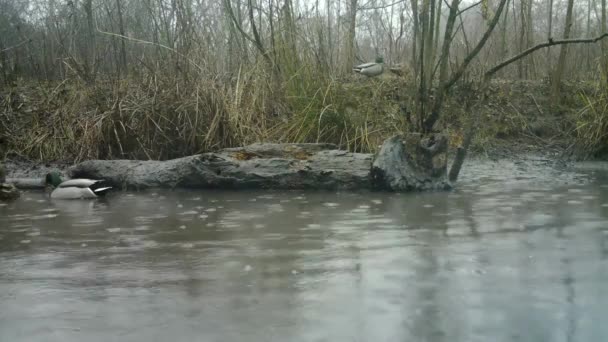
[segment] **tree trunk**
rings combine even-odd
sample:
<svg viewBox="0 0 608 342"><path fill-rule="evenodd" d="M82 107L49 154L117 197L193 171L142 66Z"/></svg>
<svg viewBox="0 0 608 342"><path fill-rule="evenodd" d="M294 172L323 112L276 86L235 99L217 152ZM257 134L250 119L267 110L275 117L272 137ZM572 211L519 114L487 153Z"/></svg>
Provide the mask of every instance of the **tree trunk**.
<svg viewBox="0 0 608 342"><path fill-rule="evenodd" d="M593 1L589 0L587 2L588 7L587 12L587 16L586 21L587 19L586 28L586 35L587 37L591 37L591 14L592 2ZM587 45L585 53L586 54L585 58L586 64L586 72L589 73L592 71L591 52L591 46Z"/></svg>
<svg viewBox="0 0 608 342"><path fill-rule="evenodd" d="M90 83L94 83L95 73L94 67L95 65L95 50L96 46L95 41L94 18L93 15L92 0L85 0L84 5L84 9L86 16L86 24L87 22L86 31L87 40L85 43L84 70L84 76L86 81Z"/></svg>
<svg viewBox="0 0 608 342"><path fill-rule="evenodd" d="M284 4L282 10L282 16L284 24L284 28L285 32L283 40L285 44L284 49L287 49L285 54L287 58L285 67L290 69L290 74L295 73L299 66L299 62L297 50L297 35L295 22L293 18L293 6L290 0L284 0Z"/></svg>
<svg viewBox="0 0 608 342"><path fill-rule="evenodd" d="M563 44L560 48L560 52L557 66L556 67L552 83L552 93L553 103L559 103L560 97L560 88L563 75L565 68L566 58L567 56L568 46ZM567 12L566 17L563 39L569 39L572 25L573 9L574 0L568 0Z"/></svg>
<svg viewBox="0 0 608 342"><path fill-rule="evenodd" d="M426 29L424 46L425 52L425 67L424 74L426 78L425 82L427 86L427 90L429 90L432 88L433 75L433 70L435 62L434 55L435 57L434 46L435 48L434 37L435 13L436 6L435 5L435 0L429 0L430 7L428 21L426 25Z"/></svg>
<svg viewBox="0 0 608 342"><path fill-rule="evenodd" d="M604 79L606 83L608 89L608 43L604 39L601 44L602 58L601 62L603 66L604 75ZM601 17L601 34L608 33L607 28L607 15L606 0L602 0L601 5L602 14Z"/></svg>
<svg viewBox="0 0 608 342"><path fill-rule="evenodd" d="M526 5L529 0L521 0L520 5L520 23L519 46L519 52L524 51L526 48L525 44L526 38L525 40L527 24L526 26ZM520 80L527 78L527 59L521 59L518 63L518 76Z"/></svg>
<svg viewBox="0 0 608 342"><path fill-rule="evenodd" d="M450 48L456 19L459 15L458 11L458 7L461 1L462 0L453 0L450 6L450 10L446 25L442 49L440 57L439 83L435 100L433 104L432 113L439 113L443 104L443 100L446 92L445 85L448 79L449 57ZM425 128L428 131L432 129L432 125Z"/></svg>
<svg viewBox="0 0 608 342"><path fill-rule="evenodd" d="M438 6L436 12L436 18L434 31L435 33L434 41L433 54L433 58L431 59L435 60L439 44L440 38L440 33L441 13L442 5L443 1L438 1Z"/></svg>
<svg viewBox="0 0 608 342"><path fill-rule="evenodd" d="M418 127L415 128L419 131L424 131L424 121L426 116L428 104L428 94L427 89L431 86L427 84L428 75L427 77L427 64L431 62L427 59L430 52L428 40L430 40L428 37L430 30L429 26L433 25L430 21L430 2L435 0L423 0L422 7L420 11L420 25L421 27L419 43L420 44L418 62L417 66L419 78L418 97L416 112L418 117Z"/></svg>
<svg viewBox="0 0 608 342"><path fill-rule="evenodd" d="M418 6L418 0L411 0L411 4L413 16L413 30L412 53L412 68L414 71L414 79L417 79L418 75L418 70L417 65L418 67L417 57L418 59L417 45L419 33L419 22L418 17L419 19Z"/></svg>
<svg viewBox="0 0 608 342"><path fill-rule="evenodd" d="M526 32L526 48L532 47L534 38L533 11L532 12L533 6L533 1L529 0L527 4L526 27L527 25ZM528 77L536 78L536 68L535 57L533 54L528 60L527 66L528 70Z"/></svg>
<svg viewBox="0 0 608 342"><path fill-rule="evenodd" d="M351 73L354 65L355 57L355 48L356 28L357 0L350 0L348 27L346 38L344 53L344 59L343 70L344 74Z"/></svg>
<svg viewBox="0 0 608 342"><path fill-rule="evenodd" d="M327 14L327 54L328 56L327 63L330 71L333 67L334 66L333 57L334 52L332 31L332 27L331 4L331 0L326 0Z"/></svg>
<svg viewBox="0 0 608 342"><path fill-rule="evenodd" d="M548 41L553 38L552 37L552 33L553 27L552 29L553 15L553 0L549 0L548 5L549 3L548 14L548 26L547 39ZM551 75L552 66L551 59L551 53L550 55L551 48L549 47L548 46L546 54L547 72L547 76Z"/></svg>
<svg viewBox="0 0 608 342"><path fill-rule="evenodd" d="M127 72L127 60L126 47L125 38L120 39L121 44L120 49L120 58L119 69L126 74ZM119 24L119 29L120 35L124 37L125 35L124 21L123 17L122 10L121 0L116 0L117 11Z"/></svg>
<svg viewBox="0 0 608 342"><path fill-rule="evenodd" d="M443 94L449 90L463 75L466 71L470 64L477 56L485 45L498 23L507 0L501 0L493 17L488 24L488 26L482 37L472 51L467 55L448 80L444 82L438 94ZM442 105L442 99L438 95L433 108L429 115L421 125L424 132L429 132L433 131L435 125L440 118Z"/></svg>
<svg viewBox="0 0 608 342"><path fill-rule="evenodd" d="M509 47L507 41L507 29L509 25L508 21L508 17L509 3L506 4L505 14L503 19L501 37L501 43L500 56L510 55L509 54Z"/></svg>

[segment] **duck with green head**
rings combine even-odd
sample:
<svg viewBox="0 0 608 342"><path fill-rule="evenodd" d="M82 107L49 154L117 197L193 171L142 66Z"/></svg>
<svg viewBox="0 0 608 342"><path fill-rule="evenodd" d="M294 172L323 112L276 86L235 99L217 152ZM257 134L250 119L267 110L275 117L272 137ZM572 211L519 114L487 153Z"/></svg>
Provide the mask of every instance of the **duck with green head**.
<svg viewBox="0 0 608 342"><path fill-rule="evenodd" d="M368 77L374 77L379 75L383 73L384 69L383 57L378 56L375 61L376 62L365 63L354 67L353 70L357 73L364 75Z"/></svg>
<svg viewBox="0 0 608 342"><path fill-rule="evenodd" d="M82 179L84 178L71 179L66 181L62 181L61 176L59 172L49 172L45 178L45 184L48 191L51 191L50 197L58 199L82 199L97 198L105 195L111 188L111 187L105 185L103 180Z"/></svg>

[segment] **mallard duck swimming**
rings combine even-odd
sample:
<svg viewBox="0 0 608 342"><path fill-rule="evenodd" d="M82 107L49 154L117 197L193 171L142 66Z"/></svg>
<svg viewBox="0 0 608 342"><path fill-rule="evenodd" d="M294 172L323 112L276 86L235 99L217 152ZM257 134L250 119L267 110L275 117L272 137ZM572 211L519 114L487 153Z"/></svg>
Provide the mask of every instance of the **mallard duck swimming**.
<svg viewBox="0 0 608 342"><path fill-rule="evenodd" d="M377 76L383 73L384 69L383 62L383 57L377 57L375 62L365 63L354 67L352 70L358 73L364 75L368 77L372 77Z"/></svg>
<svg viewBox="0 0 608 342"><path fill-rule="evenodd" d="M58 172L51 172L46 175L45 182L47 189L52 190L50 197L58 199L81 199L96 198L104 195L112 188L104 185L102 180L82 179L71 179L63 182L60 175Z"/></svg>

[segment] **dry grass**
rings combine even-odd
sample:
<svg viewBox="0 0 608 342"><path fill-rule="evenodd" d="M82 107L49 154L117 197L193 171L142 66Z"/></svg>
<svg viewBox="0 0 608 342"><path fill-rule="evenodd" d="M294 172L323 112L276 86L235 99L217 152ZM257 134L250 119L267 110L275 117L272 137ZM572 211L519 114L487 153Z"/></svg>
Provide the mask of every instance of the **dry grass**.
<svg viewBox="0 0 608 342"><path fill-rule="evenodd" d="M601 82L603 86L598 86L597 91L592 95L581 94L582 100L586 105L578 111L574 117L576 124L575 134L577 155L586 158L595 157L608 152L608 87L605 82Z"/></svg>
<svg viewBox="0 0 608 342"><path fill-rule="evenodd" d="M158 73L143 77L118 80L99 80L92 86L75 79L69 79L59 83L44 83L22 82L0 92L0 135L5 141L5 153L40 161L79 161L89 159L156 159L161 160L257 142L330 142L353 151L371 152L376 148L385 136L395 131L400 125L396 91L402 88L404 80L399 78L336 80L323 77L312 68L303 68L287 79L278 81L269 75L263 66L255 65L227 79L198 77L190 80Z"/></svg>
<svg viewBox="0 0 608 342"><path fill-rule="evenodd" d="M375 152L384 140L391 135L409 129L405 113L413 111L414 83L405 78L389 75L372 79L353 77L341 80L330 78L314 67L304 66L282 78L269 75L264 65L254 65L229 77L178 77L161 72L119 80L99 80L93 85L87 85L76 78L57 83L38 83L23 81L12 87L0 90L0 138L5 154L41 161L57 161L74 162L90 159L151 159L162 160L258 142L328 142L356 152ZM551 113L543 85L512 83L497 85L488 103L478 103L475 91L465 86L455 91L446 102L443 121L451 146L459 146L462 141L462 124L471 110L482 110L483 121L472 148L481 151L501 143L501 139L530 138L541 144L547 143L547 138L536 134L558 121L561 126L547 134L576 138L580 150L594 154L608 147L608 91L598 91L593 95L583 96L585 108L575 111L568 109L565 113L577 112L575 116ZM580 109L581 102L579 97L567 106Z"/></svg>

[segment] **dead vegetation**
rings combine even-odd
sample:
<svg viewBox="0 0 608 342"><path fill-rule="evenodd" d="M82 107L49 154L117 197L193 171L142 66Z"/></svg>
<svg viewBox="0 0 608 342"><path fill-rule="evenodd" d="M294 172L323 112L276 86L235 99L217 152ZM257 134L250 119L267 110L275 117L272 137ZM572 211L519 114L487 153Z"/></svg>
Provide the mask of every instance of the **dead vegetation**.
<svg viewBox="0 0 608 342"><path fill-rule="evenodd" d="M407 78L386 75L379 79L350 78L341 80L306 77L292 79L280 89L273 89L253 70L242 74L230 83L217 80L199 80L190 83L167 77L155 77L114 81L98 81L94 86L86 85L77 79L54 83L21 82L0 92L1 115L0 132L4 141L5 154L40 161L61 161L72 162L90 159L151 159L162 160L258 142L330 142L350 151L375 152L385 138L407 128L415 91ZM489 87L490 95L484 103L478 104L479 96L470 85L458 85L447 99L443 124L447 129L452 147L462 144L464 120L473 111L481 111L484 122L472 145L473 151L484 152L508 141L523 141L541 146L572 147L589 157L603 151L608 144L607 95L587 83L568 83L563 86L564 102L557 108L551 105L549 84L545 82L522 81L518 82L496 80Z"/></svg>
<svg viewBox="0 0 608 342"><path fill-rule="evenodd" d="M93 85L87 85L75 78L57 83L18 82L0 91L1 124L0 133L5 141L5 153L39 161L131 158L161 160L264 141L281 142L330 142L353 151L370 152L375 150L385 136L395 131L403 117L399 112L403 99L396 94L406 79L391 77L376 80L352 79L348 82L306 76L290 78L278 89L266 82L261 70L252 70L231 81L207 80L186 81L174 78L153 76L141 79L125 79L118 81L98 81Z"/></svg>

